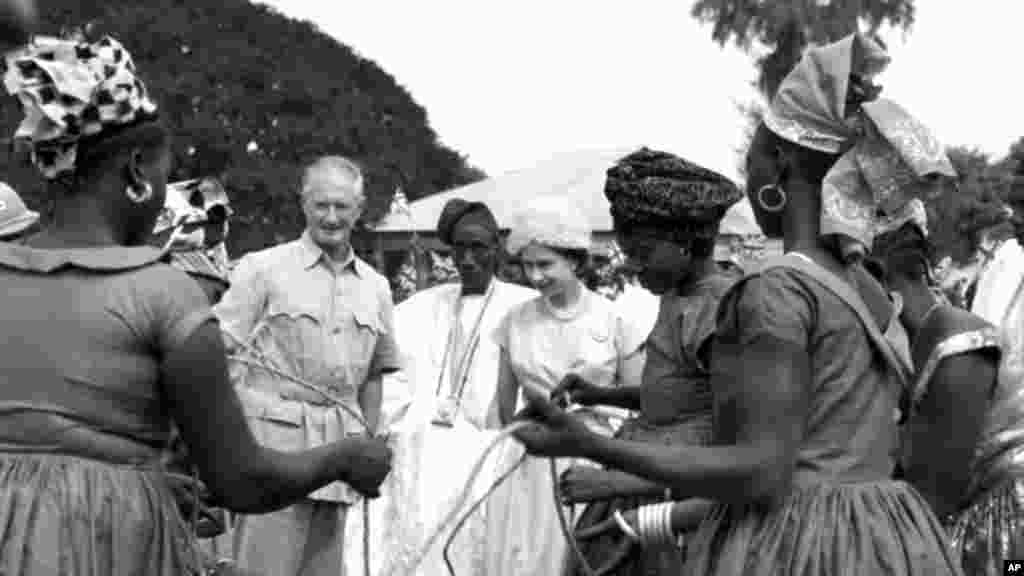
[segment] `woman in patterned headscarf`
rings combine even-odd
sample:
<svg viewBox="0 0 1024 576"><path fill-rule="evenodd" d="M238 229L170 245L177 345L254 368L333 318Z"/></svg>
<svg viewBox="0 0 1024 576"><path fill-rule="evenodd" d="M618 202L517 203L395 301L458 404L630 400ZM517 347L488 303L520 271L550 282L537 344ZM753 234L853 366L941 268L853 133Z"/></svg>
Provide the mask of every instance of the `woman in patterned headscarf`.
<svg viewBox="0 0 1024 576"><path fill-rule="evenodd" d="M213 303L217 302L229 285L229 265L225 242L228 234L229 220L232 210L224 187L215 179L198 179L168 184L165 204L154 229L151 244L168 250L171 264L188 274L198 282Z"/></svg>
<svg viewBox="0 0 1024 576"><path fill-rule="evenodd" d="M38 41L9 56L3 84L20 101L25 117L15 135L31 142L33 162L57 193L53 224L21 245L0 244L0 282L5 289L0 315L2 338L0 369L0 573L27 576L174 576L201 572L193 541L179 512L163 462L173 420L177 423L204 480L219 503L237 511L253 513L280 508L331 482L342 480L373 496L388 469L389 453L381 441L352 440L292 455L262 448L253 438L228 377L222 337L201 288L180 271L160 262L164 253L146 245L164 201L171 158L168 135L128 52L116 40L107 37L95 43L56 40Z"/></svg>
<svg viewBox="0 0 1024 576"><path fill-rule="evenodd" d="M646 342L646 361L640 381L614 389L601 388L570 374L553 393L554 398L568 392L570 401L583 405L610 405L638 412L638 417L625 423L616 437L634 441L661 444L708 444L711 440L712 401L707 361L719 301L736 278L723 272L712 258L720 223L728 208L741 199L742 193L728 178L667 153L642 149L620 160L608 171L605 189L611 207L617 238L644 287L661 297L657 320ZM685 493L674 499L667 486L621 472L584 467L572 467L561 477L560 492L568 503L590 503L579 519L576 532L589 563L606 574L646 576L675 576L683 570L683 554L674 538L652 538L640 545L616 524L616 514L633 514L634 525L642 505L644 513L672 509L671 499L685 500ZM693 528L708 509L708 503L688 502ZM572 562L571 576L585 573ZM634 526L642 536L647 525Z"/></svg>
<svg viewBox="0 0 1024 576"><path fill-rule="evenodd" d="M1007 378L1014 370L1004 370L1000 379L1001 342L997 329L982 318L936 299L929 286L930 245L922 206L919 218L898 226L891 226L877 237L873 248L889 287L899 293L904 304L901 316L911 336L915 375L905 408L906 426L901 462L906 480L918 489L948 527L952 545L968 575L988 576L1003 574L1003 562L1024 558L1024 467L1021 463L1024 408L1021 377ZM1008 349L1006 367L1011 368L1014 352Z"/></svg>
<svg viewBox="0 0 1024 576"><path fill-rule="evenodd" d="M855 260L870 241L877 212L897 213L906 207L901 200L925 182L922 174L950 172L948 161L923 129L892 102L864 102L878 95L869 78L888 61L881 49L867 38L854 34L835 44L811 48L783 83L747 155L747 192L765 234L783 238L788 253L738 282L722 299L710 361L715 409L713 445L706 447L679 445L668 447L600 438L549 403L536 402L528 414L539 423L519 433L533 454L582 456L672 486L673 491L717 502L688 546L686 573L722 576L804 574L961 575L958 559L949 551L944 530L925 501L912 487L891 479L898 438L895 416L908 368L883 333L895 314L886 292Z"/></svg>

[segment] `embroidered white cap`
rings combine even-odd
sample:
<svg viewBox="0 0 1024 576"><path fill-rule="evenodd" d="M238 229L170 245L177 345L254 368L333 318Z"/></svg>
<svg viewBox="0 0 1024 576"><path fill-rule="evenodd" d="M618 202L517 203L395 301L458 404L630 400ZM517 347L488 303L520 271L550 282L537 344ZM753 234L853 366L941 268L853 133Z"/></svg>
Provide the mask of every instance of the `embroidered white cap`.
<svg viewBox="0 0 1024 576"><path fill-rule="evenodd" d="M592 247L592 230L582 210L572 205L568 196L564 197L545 197L531 201L528 207L516 217L513 223L507 243L507 251L516 256L527 246L533 243L554 248L590 251Z"/></svg>

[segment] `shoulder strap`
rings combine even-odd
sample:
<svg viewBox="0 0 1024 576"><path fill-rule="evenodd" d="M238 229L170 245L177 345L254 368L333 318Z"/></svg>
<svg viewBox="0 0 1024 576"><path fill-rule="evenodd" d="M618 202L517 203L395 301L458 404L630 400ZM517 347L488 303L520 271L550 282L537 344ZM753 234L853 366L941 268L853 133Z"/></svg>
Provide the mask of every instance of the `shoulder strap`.
<svg viewBox="0 0 1024 576"><path fill-rule="evenodd" d="M910 375L909 367L902 361L891 343L886 337L858 293L847 282L820 265L792 253L768 258L760 268L759 273L772 268L786 268L795 270L813 279L831 292L846 304L857 316L872 342L890 367L894 369L900 378L902 386L906 388Z"/></svg>

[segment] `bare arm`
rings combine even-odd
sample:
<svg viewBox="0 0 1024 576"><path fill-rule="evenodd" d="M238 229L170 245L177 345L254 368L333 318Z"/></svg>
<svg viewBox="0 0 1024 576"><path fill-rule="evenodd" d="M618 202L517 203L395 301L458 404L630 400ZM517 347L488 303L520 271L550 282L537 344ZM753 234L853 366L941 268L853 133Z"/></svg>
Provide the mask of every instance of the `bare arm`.
<svg viewBox="0 0 1024 576"><path fill-rule="evenodd" d="M401 354L397 344L395 330L393 297L387 282L382 280L381 285L378 289L380 311L379 315L382 328L375 344L368 378L360 390L358 399L362 412L371 432L379 431L383 399L383 377L401 370L402 366Z"/></svg>
<svg viewBox="0 0 1024 576"><path fill-rule="evenodd" d="M690 499L674 503L672 512L671 523L674 534L690 531L696 529L704 518L708 515L714 506L714 502L703 499Z"/></svg>
<svg viewBox="0 0 1024 576"><path fill-rule="evenodd" d="M256 442L245 419L239 399L229 380L222 338L216 323L211 321L197 328L181 346L165 355L161 366L162 386L173 418L177 423L202 477L219 503L236 512L263 513L287 506L315 490L337 480L349 481L353 467L364 465L351 442L344 441L297 453L287 453L264 448Z"/></svg>
<svg viewBox="0 0 1024 576"><path fill-rule="evenodd" d="M665 487L658 484L624 472L613 470L604 471L608 476L608 481L614 485L615 496L620 497L644 497L649 498L660 497L665 494Z"/></svg>
<svg viewBox="0 0 1024 576"><path fill-rule="evenodd" d="M940 518L955 512L964 500L970 477L970 464L982 430L991 392L997 376L997 354L977 351L949 357L939 363L928 385L928 390L908 423L911 452L904 464L905 480L915 487L929 503Z"/></svg>
<svg viewBox="0 0 1024 576"><path fill-rule="evenodd" d="M790 341L763 334L744 344L716 343L713 352L712 386L721 401L717 415L724 430L734 431L735 437L723 440L733 445L701 446L665 446L606 438L593 434L587 435L582 444L582 456L611 467L632 473L671 487L675 492L724 502L774 500L785 497L790 491L796 451L809 401L807 393L811 377L809 357L803 348Z"/></svg>
<svg viewBox="0 0 1024 576"><path fill-rule="evenodd" d="M507 350L501 347L499 363L499 370L497 386L498 402L498 416L502 427L508 426L512 422L516 407L518 397L519 385L518 381L512 369Z"/></svg>
<svg viewBox="0 0 1024 576"><path fill-rule="evenodd" d="M619 360L618 371L618 385L614 388L603 388L599 395L600 403L638 412L641 408L640 388L646 357L645 351L641 343L639 348L630 351Z"/></svg>
<svg viewBox="0 0 1024 576"><path fill-rule="evenodd" d="M625 387L607 388L598 388L594 390L595 401L594 404L611 406L633 411L640 411L641 407L641 398L639 386L623 386Z"/></svg>
<svg viewBox="0 0 1024 576"><path fill-rule="evenodd" d="M382 380L382 376L371 376L364 384L359 393L358 401L364 418L371 434L376 433L379 427L383 395Z"/></svg>

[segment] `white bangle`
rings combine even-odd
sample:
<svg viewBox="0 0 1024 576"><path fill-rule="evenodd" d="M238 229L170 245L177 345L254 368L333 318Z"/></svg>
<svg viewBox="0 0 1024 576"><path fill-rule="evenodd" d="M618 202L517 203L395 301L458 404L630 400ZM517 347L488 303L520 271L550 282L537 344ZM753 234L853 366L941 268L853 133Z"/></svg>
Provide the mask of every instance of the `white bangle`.
<svg viewBox="0 0 1024 576"><path fill-rule="evenodd" d="M641 506L636 509L637 515L637 532L643 542L644 541L648 540L650 535L650 527L648 518L649 514L649 511L646 506Z"/></svg>
<svg viewBox="0 0 1024 576"><path fill-rule="evenodd" d="M673 538L672 519L672 514L674 506L672 503L668 502L662 505L663 510L662 515L662 528L663 542L672 542Z"/></svg>
<svg viewBox="0 0 1024 576"><path fill-rule="evenodd" d="M638 542L642 540L640 536L624 519L619 510L615 510L613 517L615 521L618 525L621 531L634 541Z"/></svg>
<svg viewBox="0 0 1024 576"><path fill-rule="evenodd" d="M667 543L672 541L673 533L671 522L673 503L661 503L659 504L641 506L637 508L638 524L638 534L642 541L653 543Z"/></svg>
<svg viewBox="0 0 1024 576"><path fill-rule="evenodd" d="M637 532L643 542L648 542L652 543L664 541L665 537L664 512L665 505L661 504L655 504L641 506L636 509L638 520Z"/></svg>

